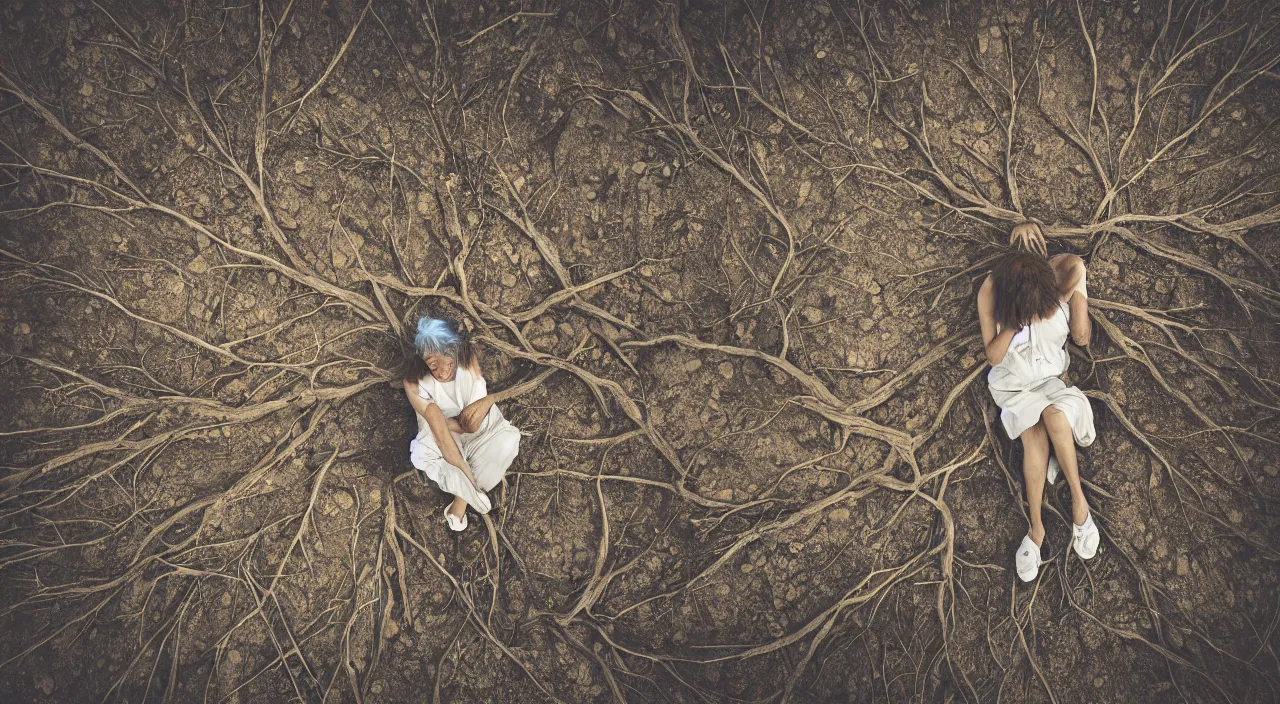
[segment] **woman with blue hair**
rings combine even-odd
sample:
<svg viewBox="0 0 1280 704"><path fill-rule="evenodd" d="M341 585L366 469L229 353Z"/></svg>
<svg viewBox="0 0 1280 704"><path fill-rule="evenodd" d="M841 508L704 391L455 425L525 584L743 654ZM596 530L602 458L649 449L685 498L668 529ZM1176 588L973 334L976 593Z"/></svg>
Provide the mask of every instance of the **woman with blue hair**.
<svg viewBox="0 0 1280 704"><path fill-rule="evenodd" d="M410 461L444 491L456 497L445 509L445 518L451 530L460 531L467 527L466 506L470 506L481 514L487 514L492 507L486 493L501 481L518 452L521 433L505 419L489 394L476 356L466 334L444 320L424 315L418 322L414 343L415 351L403 380L405 392L417 415L418 433L410 444Z"/></svg>

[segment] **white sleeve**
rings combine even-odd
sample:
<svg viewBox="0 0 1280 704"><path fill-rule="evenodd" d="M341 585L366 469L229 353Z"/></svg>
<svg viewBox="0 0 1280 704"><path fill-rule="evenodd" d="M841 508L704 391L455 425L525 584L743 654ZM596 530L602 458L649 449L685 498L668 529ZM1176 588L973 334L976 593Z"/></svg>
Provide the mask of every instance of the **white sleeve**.
<svg viewBox="0 0 1280 704"><path fill-rule="evenodd" d="M487 384L485 380L481 375L471 372L472 382L466 403L468 405L477 401L483 398L487 395Z"/></svg>

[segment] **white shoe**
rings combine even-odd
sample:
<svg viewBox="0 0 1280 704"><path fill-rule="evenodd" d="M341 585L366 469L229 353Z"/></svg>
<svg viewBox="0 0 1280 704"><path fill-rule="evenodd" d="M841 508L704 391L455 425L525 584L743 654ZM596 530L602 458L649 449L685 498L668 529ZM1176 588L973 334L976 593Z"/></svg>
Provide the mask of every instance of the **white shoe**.
<svg viewBox="0 0 1280 704"><path fill-rule="evenodd" d="M462 518L457 518L448 511L452 504L448 504L445 508L444 514L449 528L456 532L460 532L466 529L468 524L465 508Z"/></svg>
<svg viewBox="0 0 1280 704"><path fill-rule="evenodd" d="M1083 525L1073 525L1073 546L1076 552L1082 559L1087 560L1095 557L1100 541L1100 534L1090 511Z"/></svg>
<svg viewBox="0 0 1280 704"><path fill-rule="evenodd" d="M1051 485L1055 483L1060 473L1060 466L1055 456L1050 456L1048 462L1046 480Z"/></svg>
<svg viewBox="0 0 1280 704"><path fill-rule="evenodd" d="M1025 582L1030 582L1036 578L1039 566L1043 564L1039 547L1027 534L1024 538L1017 551L1015 561L1018 577Z"/></svg>

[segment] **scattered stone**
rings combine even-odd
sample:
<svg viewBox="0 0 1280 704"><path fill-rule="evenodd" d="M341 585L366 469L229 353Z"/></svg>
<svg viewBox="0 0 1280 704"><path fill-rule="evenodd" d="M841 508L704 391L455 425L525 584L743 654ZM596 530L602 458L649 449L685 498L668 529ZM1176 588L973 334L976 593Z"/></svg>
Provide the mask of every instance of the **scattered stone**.
<svg viewBox="0 0 1280 704"><path fill-rule="evenodd" d="M741 572L746 573L750 573L756 568L753 564L749 562L742 564L740 568Z"/></svg>
<svg viewBox="0 0 1280 704"><path fill-rule="evenodd" d="M50 696L53 692L55 688L55 684L52 678L48 675L44 673L37 673L35 677L36 686L43 692L45 696Z"/></svg>
<svg viewBox="0 0 1280 704"><path fill-rule="evenodd" d="M93 95L94 89L92 85L88 82L84 82L79 90L79 94L85 97L89 97Z"/></svg>
<svg viewBox="0 0 1280 704"><path fill-rule="evenodd" d="M875 322L873 319L866 317L862 317L858 322L860 329L865 332L870 331L873 326L874 328Z"/></svg>
<svg viewBox="0 0 1280 704"><path fill-rule="evenodd" d="M228 651L227 656L228 661L233 664L239 664L243 658L241 654L238 650L233 649Z"/></svg>
<svg viewBox="0 0 1280 704"><path fill-rule="evenodd" d="M726 361L721 363L717 368L720 375L727 380L732 379L734 372L734 368L732 364ZM1267 467L1268 471L1274 476L1275 468L1273 467Z"/></svg>
<svg viewBox="0 0 1280 704"><path fill-rule="evenodd" d="M829 519L834 522L847 522L850 518L850 511L846 508L839 508L832 510L829 514Z"/></svg>
<svg viewBox="0 0 1280 704"><path fill-rule="evenodd" d="M647 163L643 161L638 161L633 163L631 167L631 171L637 175L645 173L647 167Z"/></svg>
<svg viewBox="0 0 1280 704"><path fill-rule="evenodd" d="M816 58L820 59L824 59L826 57L827 53L827 52L823 50L820 50L816 52Z"/></svg>
<svg viewBox="0 0 1280 704"><path fill-rule="evenodd" d="M670 178L673 172L669 165L664 165L662 171L662 176L665 178Z"/></svg>
<svg viewBox="0 0 1280 704"><path fill-rule="evenodd" d="M354 505L354 499L346 490L339 490L334 494L334 499L342 510L350 510Z"/></svg>
<svg viewBox="0 0 1280 704"><path fill-rule="evenodd" d="M1280 465L1273 464L1264 466L1264 470L1270 477L1274 478L1280 475Z"/></svg>
<svg viewBox="0 0 1280 704"><path fill-rule="evenodd" d="M733 493L732 489L725 488L727 489L721 489L711 493L711 498L717 501L723 501L727 502L733 500Z"/></svg>
<svg viewBox="0 0 1280 704"><path fill-rule="evenodd" d="M276 285L278 281L278 275L274 272L269 272L267 275L267 281L269 285Z"/></svg>
<svg viewBox="0 0 1280 704"><path fill-rule="evenodd" d="M30 333L31 329L28 323L23 322L18 324L15 328L14 335L26 335Z"/></svg>
<svg viewBox="0 0 1280 704"><path fill-rule="evenodd" d="M1189 562L1188 558L1184 553L1177 556L1176 569L1178 576L1186 576L1189 572Z"/></svg>

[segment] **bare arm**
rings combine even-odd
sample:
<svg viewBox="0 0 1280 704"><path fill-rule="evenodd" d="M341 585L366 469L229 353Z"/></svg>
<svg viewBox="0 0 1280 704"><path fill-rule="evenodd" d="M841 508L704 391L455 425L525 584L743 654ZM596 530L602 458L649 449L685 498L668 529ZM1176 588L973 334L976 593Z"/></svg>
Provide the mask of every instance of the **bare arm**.
<svg viewBox="0 0 1280 704"><path fill-rule="evenodd" d="M478 488L476 481L468 465L462 455L454 439L448 423L439 407L435 404L422 398L418 395L416 385L406 381L404 385L406 395L412 407L427 423L445 461L461 470L471 483Z"/></svg>
<svg viewBox="0 0 1280 704"><path fill-rule="evenodd" d="M1091 339L1091 320L1089 316L1087 298L1078 291L1074 291L1069 303L1070 311L1070 329L1072 340L1078 345L1087 347Z"/></svg>
<svg viewBox="0 0 1280 704"><path fill-rule="evenodd" d="M485 396L467 405L457 416L457 421L463 433L476 433L494 403L494 398L492 394L486 394ZM483 377L477 363L467 369L479 380L483 382Z"/></svg>
<svg viewBox="0 0 1280 704"><path fill-rule="evenodd" d="M994 317L994 295L991 277L987 276L980 288L977 299L979 319L986 356L989 362L994 365L999 365L1007 352L1013 338L1018 331L1014 329L1006 329L997 333Z"/></svg>
<svg viewBox="0 0 1280 704"><path fill-rule="evenodd" d="M1085 274L1085 266L1083 261L1078 255L1064 254L1051 258L1051 264L1057 274L1060 294L1065 298L1069 298L1070 320L1069 326L1072 339L1077 345L1087 346L1091 338L1091 320L1088 313L1088 298L1075 289Z"/></svg>

